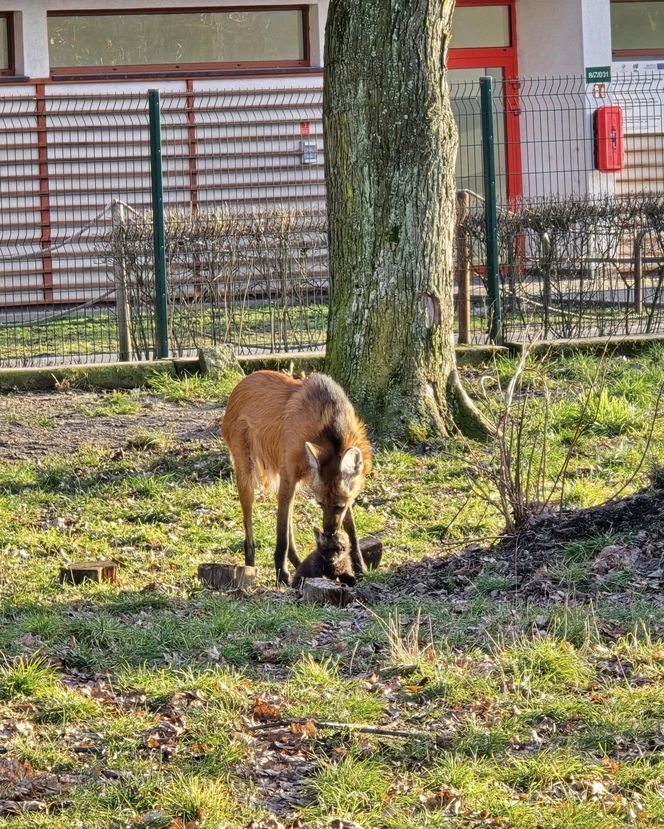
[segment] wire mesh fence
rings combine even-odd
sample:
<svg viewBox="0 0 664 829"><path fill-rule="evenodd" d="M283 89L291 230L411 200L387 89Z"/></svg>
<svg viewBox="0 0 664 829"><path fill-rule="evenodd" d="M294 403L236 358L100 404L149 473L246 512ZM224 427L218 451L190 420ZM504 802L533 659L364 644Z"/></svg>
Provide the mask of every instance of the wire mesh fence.
<svg viewBox="0 0 664 829"><path fill-rule="evenodd" d="M46 97L41 90L37 95L6 97L0 101L0 174L2 181L0 204L3 220L0 230L0 364L28 364L74 362L117 354L113 275L97 248L98 243L107 236L111 225L111 201L119 197L136 202L146 197L140 186L146 170L142 148L147 138L146 102L142 96L124 96L112 102L91 97Z"/></svg>
<svg viewBox="0 0 664 829"><path fill-rule="evenodd" d="M239 352L273 352L323 348L327 325L327 245L322 140L321 90L301 89L196 92L186 99L165 95L162 106L162 129L165 148L165 170L171 173L165 184L169 274L170 342L177 354L205 344L231 342Z"/></svg>
<svg viewBox="0 0 664 829"><path fill-rule="evenodd" d="M327 318L326 234L325 215L314 215L283 206L267 208L247 214L226 207L195 212L170 209L165 212L166 260L168 264L168 332L171 352L181 355L209 344L230 343L240 350L276 352L311 349L323 345ZM155 338L155 286L153 260L152 213L131 211L120 203L110 247L120 282L126 286L129 333L135 355L146 360L152 356Z"/></svg>
<svg viewBox="0 0 664 829"><path fill-rule="evenodd" d="M583 78L494 80L493 115L496 125L496 155L502 330L503 340L546 339L664 333L662 215L664 192L664 81L658 76L620 76L609 83L587 84ZM457 273L472 286L474 317L486 318L486 236L478 96L466 87L455 98L462 133L470 137L460 152L457 180L464 192L457 230ZM597 115L610 115L608 132L603 137Z"/></svg>
<svg viewBox="0 0 664 829"><path fill-rule="evenodd" d="M664 194L637 194L617 197L574 197L565 201L555 199L504 207L498 213L498 238L501 261L502 327L504 340L584 338L664 333ZM465 242L468 257L480 262L485 248L486 233L483 213L469 212L459 223L457 233Z"/></svg>
<svg viewBox="0 0 664 829"><path fill-rule="evenodd" d="M161 121L168 264L169 338L173 354L184 355L201 346L229 341L241 352L320 348L324 343L327 314L327 263L320 89L195 90L188 83L186 91L162 94ZM148 100L146 95L54 95L44 86L35 95L0 98L0 205L4 218L0 232L0 365L31 365L115 360L119 357L149 358L154 355L154 273Z"/></svg>
<svg viewBox="0 0 664 829"><path fill-rule="evenodd" d="M582 78L509 80L494 77L493 109L503 340L664 332L661 202L664 192L664 81L657 76L625 76L604 84L587 84ZM187 355L204 344L231 343L240 353L312 349L324 347L328 296L327 247L320 87L267 86L220 90L200 80L161 94L161 117L170 346L173 354ZM0 365L35 365L153 357L155 350L154 277L148 98L145 93L90 95L75 87L66 95L44 83L33 93L0 97ZM450 88L460 135L457 180L459 191L456 245L458 339L463 342L486 343L493 309L487 294L483 151L479 86L475 81ZM625 163L609 171L597 170L596 110L619 106L625 127L619 156Z"/></svg>

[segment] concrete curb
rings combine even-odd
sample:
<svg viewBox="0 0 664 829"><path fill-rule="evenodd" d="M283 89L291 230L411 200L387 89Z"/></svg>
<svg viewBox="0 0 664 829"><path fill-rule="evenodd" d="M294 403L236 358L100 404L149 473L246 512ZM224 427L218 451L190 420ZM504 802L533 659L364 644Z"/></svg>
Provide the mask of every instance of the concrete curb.
<svg viewBox="0 0 664 829"><path fill-rule="evenodd" d="M0 392L49 390L62 386L84 389L126 389L144 386L152 375L158 373L179 376L199 373L200 367L199 358L178 358L144 362L124 362L65 366L0 369ZM323 370L325 352L298 352L279 355L255 355L238 357L239 363L245 372L267 369L278 371L287 370L306 373ZM509 353L507 348L494 346L458 346L456 350L459 365L475 365L489 361L496 355Z"/></svg>
<svg viewBox="0 0 664 829"><path fill-rule="evenodd" d="M651 345L664 342L664 334L639 334L637 335L626 335L619 338L604 337L582 338L573 338L551 341L537 341L529 345L530 353L536 355L550 354L554 356L564 356L574 352L579 352L599 354L605 352L609 356L616 354L626 356L636 354ZM504 344L510 354L519 355L529 346L525 342L509 341Z"/></svg>
<svg viewBox="0 0 664 829"><path fill-rule="evenodd" d="M34 391L51 389L61 386L67 386L84 389L136 388L146 384L147 380L156 373L163 373L175 376L179 373L176 369L176 360L162 360L151 362L123 362L104 364L92 364L69 366L5 369L0 370L0 391L6 392L11 390ZM192 362L197 365L197 360Z"/></svg>

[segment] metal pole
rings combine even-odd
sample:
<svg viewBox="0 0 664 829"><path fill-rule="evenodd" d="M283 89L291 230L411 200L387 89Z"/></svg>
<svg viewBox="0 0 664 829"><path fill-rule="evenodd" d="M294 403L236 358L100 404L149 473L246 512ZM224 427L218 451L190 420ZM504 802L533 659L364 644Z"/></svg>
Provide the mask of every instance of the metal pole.
<svg viewBox="0 0 664 829"><path fill-rule="evenodd" d="M125 204L115 200L112 205L112 216L113 234L116 241L114 263L114 267L116 298L116 310L118 333L119 357L120 361L128 361L132 359L130 324L130 310L127 291L127 270L123 247L123 232L126 220Z"/></svg>
<svg viewBox="0 0 664 829"><path fill-rule="evenodd" d="M502 319L500 290L497 221L497 207L493 118L493 77L481 77L480 82L480 90L485 207L486 251L486 268L489 298L489 316L490 320L489 337L491 342L500 343L502 338Z"/></svg>
<svg viewBox="0 0 664 829"><path fill-rule="evenodd" d="M541 259L542 265L543 287L542 301L543 305L543 335L546 340L548 337L550 324L551 302L551 279L554 262L553 248L549 234L545 232L540 235L541 243Z"/></svg>
<svg viewBox="0 0 664 829"><path fill-rule="evenodd" d="M470 291L471 277L471 249L470 236L464 225L464 221L467 217L469 212L470 198L468 191L457 191L456 257L458 288L458 344L469 344L471 327L471 295Z"/></svg>
<svg viewBox="0 0 664 829"><path fill-rule="evenodd" d="M642 244L645 233L641 230L635 238L633 247L634 269L634 311L640 315L643 311L643 274L642 251Z"/></svg>
<svg viewBox="0 0 664 829"><path fill-rule="evenodd" d="M154 256L155 306L155 321L156 333L155 358L160 359L169 357L168 330L168 316L164 216L162 162L160 112L160 94L158 89L148 89L149 107L151 166Z"/></svg>

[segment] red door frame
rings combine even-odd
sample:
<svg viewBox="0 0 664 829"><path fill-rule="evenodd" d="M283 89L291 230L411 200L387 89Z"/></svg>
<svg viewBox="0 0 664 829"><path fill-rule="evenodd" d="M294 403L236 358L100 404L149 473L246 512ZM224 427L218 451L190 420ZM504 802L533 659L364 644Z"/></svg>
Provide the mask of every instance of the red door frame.
<svg viewBox="0 0 664 829"><path fill-rule="evenodd" d="M516 0L457 0L457 6L461 7L476 6L508 6L510 27L510 45L506 47L472 48L455 48L453 39L448 55L448 69L472 69L493 67L503 69L505 81L505 125L506 147L507 191L510 201L518 200L522 193L522 176L519 119L519 93L517 51Z"/></svg>

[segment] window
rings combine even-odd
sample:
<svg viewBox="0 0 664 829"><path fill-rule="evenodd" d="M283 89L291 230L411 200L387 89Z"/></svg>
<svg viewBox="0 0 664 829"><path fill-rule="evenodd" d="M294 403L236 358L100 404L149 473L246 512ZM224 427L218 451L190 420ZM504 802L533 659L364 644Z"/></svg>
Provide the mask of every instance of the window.
<svg viewBox="0 0 664 829"><path fill-rule="evenodd" d="M0 13L0 75L14 75L13 55L12 20L11 14L6 13L4 14Z"/></svg>
<svg viewBox="0 0 664 829"><path fill-rule="evenodd" d="M146 68L159 69L288 66L308 65L307 20L305 7L254 9L244 9L217 11L170 11L110 13L49 13L48 19L49 55L51 70L65 74L80 69L95 72L112 72L120 68Z"/></svg>
<svg viewBox="0 0 664 829"><path fill-rule="evenodd" d="M612 48L614 57L654 57L664 55L664 2L660 0L612 0L611 7Z"/></svg>
<svg viewBox="0 0 664 829"><path fill-rule="evenodd" d="M465 6L457 5L453 16L452 29L451 48L456 49L461 48L510 47L510 24L509 9L507 5L485 6Z"/></svg>

